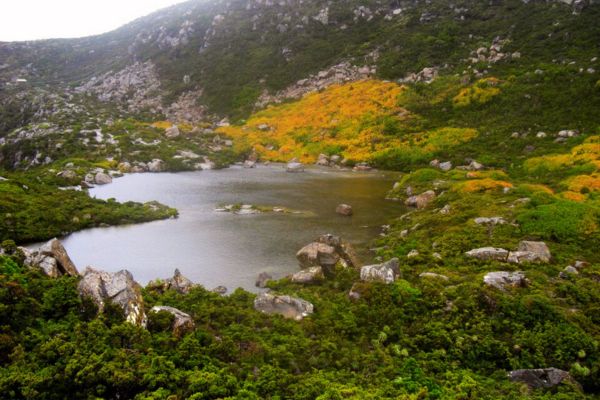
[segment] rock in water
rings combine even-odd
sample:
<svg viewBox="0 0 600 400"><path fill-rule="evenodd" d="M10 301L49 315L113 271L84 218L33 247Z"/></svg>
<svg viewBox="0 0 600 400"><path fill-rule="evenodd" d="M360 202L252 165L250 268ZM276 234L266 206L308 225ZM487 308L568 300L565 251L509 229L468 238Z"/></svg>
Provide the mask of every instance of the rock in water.
<svg viewBox="0 0 600 400"><path fill-rule="evenodd" d="M314 312L314 305L305 300L284 295L274 295L270 293L261 293L256 298L254 302L254 308L258 311L268 314L278 314L289 319L300 320Z"/></svg>
<svg viewBox="0 0 600 400"><path fill-rule="evenodd" d="M310 268L316 266L320 266L324 268L324 270L333 272L335 266L340 259L340 255L337 253L335 248L327 244L318 242L313 242L300 250L296 255L297 258L300 263L301 268Z"/></svg>
<svg viewBox="0 0 600 400"><path fill-rule="evenodd" d="M394 282L400 274L399 265L399 261L396 257L384 263L373 265L365 266L361 268L360 275L361 280L368 282L382 282L380 283L390 284Z"/></svg>
<svg viewBox="0 0 600 400"><path fill-rule="evenodd" d="M179 309L167 306L155 306L149 311L152 313L167 312L174 316L172 327L173 332L176 336L181 337L186 333L193 330L195 327L194 321L190 315L181 311Z"/></svg>
<svg viewBox="0 0 600 400"><path fill-rule="evenodd" d="M521 382L526 384L532 388L551 388L560 384L565 381L575 383L576 382L567 371L562 370L555 368L545 368L543 369L527 369L515 370L508 373L509 379L514 382Z"/></svg>
<svg viewBox="0 0 600 400"><path fill-rule="evenodd" d="M265 272L261 272L258 276L255 283L255 286L261 288L265 288L267 284L271 279L272 281L272 276L269 274Z"/></svg>
<svg viewBox="0 0 600 400"><path fill-rule="evenodd" d="M132 274L128 271L124 270L114 273L110 273L97 270L88 266L78 286L78 291L82 297L89 297L98 307L101 313L104 309L106 302L109 301L117 305L123 309L127 321L133 324L144 327L146 326L147 319L144 310L144 304L141 292L141 287L133 278Z"/></svg>
<svg viewBox="0 0 600 400"><path fill-rule="evenodd" d="M353 207L347 204L341 204L336 207L336 213L345 216L352 216L353 214Z"/></svg>
<svg viewBox="0 0 600 400"><path fill-rule="evenodd" d="M291 173L304 172L304 166L302 163L298 162L290 162L287 164L286 171Z"/></svg>
<svg viewBox="0 0 600 400"><path fill-rule="evenodd" d="M107 174L100 172L101 173L97 173L94 178L94 182L99 185L102 185L112 183L112 177Z"/></svg>
<svg viewBox="0 0 600 400"><path fill-rule="evenodd" d="M522 272L516 272L498 271L496 272L491 272L485 275L483 280L486 285L502 290L505 290L509 287L523 287L527 285L527 280Z"/></svg>

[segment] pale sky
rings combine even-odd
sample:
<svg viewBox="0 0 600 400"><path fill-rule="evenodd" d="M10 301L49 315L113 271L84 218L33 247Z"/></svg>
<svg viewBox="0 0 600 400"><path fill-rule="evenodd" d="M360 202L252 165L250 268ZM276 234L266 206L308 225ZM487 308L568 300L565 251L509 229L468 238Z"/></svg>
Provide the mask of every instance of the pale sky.
<svg viewBox="0 0 600 400"><path fill-rule="evenodd" d="M151 13L159 9L181 2L183 0L0 0L0 41L33 40L51 38L69 38L93 35L111 31L137 18Z"/></svg>

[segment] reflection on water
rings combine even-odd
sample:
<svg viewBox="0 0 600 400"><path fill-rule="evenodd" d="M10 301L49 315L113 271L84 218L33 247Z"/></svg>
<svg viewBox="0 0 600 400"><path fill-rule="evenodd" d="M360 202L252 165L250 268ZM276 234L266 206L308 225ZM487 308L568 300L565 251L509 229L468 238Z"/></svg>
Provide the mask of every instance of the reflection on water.
<svg viewBox="0 0 600 400"><path fill-rule="evenodd" d="M80 270L89 265L110 271L129 269L140 283L144 284L153 279L170 277L176 267L185 275L208 288L223 285L232 290L239 286L253 291L256 276L264 270L279 278L298 270L295 252L322 233L335 233L356 245L368 262L368 244L379 234L381 225L402 212L401 204L384 200L385 193L390 189L396 175L392 173L357 173L311 168L305 173L288 174L279 164L250 170L235 167L225 170L166 174L147 174L129 175L116 180L112 184L91 189L91 195L102 199L114 198L120 201L145 201L156 200L177 208L181 214L178 219L127 226L91 229L73 234L64 239L65 247ZM278 206L310 212L302 215L284 214L235 215L213 211L217 205L230 203ZM352 204L355 216L345 218L336 214L335 208L340 203Z"/></svg>

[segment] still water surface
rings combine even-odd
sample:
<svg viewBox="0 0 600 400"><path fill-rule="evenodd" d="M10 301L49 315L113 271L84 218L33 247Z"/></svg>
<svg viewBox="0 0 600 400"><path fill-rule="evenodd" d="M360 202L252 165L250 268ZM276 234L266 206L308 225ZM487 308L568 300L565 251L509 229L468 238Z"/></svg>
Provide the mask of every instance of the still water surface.
<svg viewBox="0 0 600 400"><path fill-rule="evenodd" d="M155 200L179 209L180 217L176 219L133 225L91 229L75 233L65 238L63 244L81 272L88 265L109 271L128 269L140 283L144 284L153 279L170 277L176 268L193 281L201 284L210 289L219 285L225 285L231 291L239 286L253 291L255 278L262 271L270 272L276 279L299 270L295 255L297 251L323 233L333 233L341 236L356 246L365 261L370 261L369 245L381 230L381 226L403 212L400 203L384 200L385 195L397 178L397 174L386 172L362 173L344 172L327 169L310 168L304 173L286 173L281 165L270 165L254 169L232 168L216 171L152 174L136 174L117 179L111 184L92 189L89 194L103 199L114 198L120 201L146 201ZM232 203L279 206L307 212L302 214L275 214L239 215L215 212L217 205ZM355 216L345 217L335 214L335 208L340 203L352 204Z"/></svg>

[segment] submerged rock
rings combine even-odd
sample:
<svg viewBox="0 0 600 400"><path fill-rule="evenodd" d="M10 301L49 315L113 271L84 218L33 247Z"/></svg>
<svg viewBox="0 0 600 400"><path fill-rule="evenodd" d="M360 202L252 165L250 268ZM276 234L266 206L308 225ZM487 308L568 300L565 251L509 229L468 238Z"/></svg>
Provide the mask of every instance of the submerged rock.
<svg viewBox="0 0 600 400"><path fill-rule="evenodd" d="M345 216L352 216L353 214L353 207L347 204L341 204L336 207L336 213Z"/></svg>
<svg viewBox="0 0 600 400"><path fill-rule="evenodd" d="M261 293L256 298L254 302L254 308L258 311L268 314L279 314L286 318L297 320L301 320L314 312L314 308L313 304L303 299L284 295L276 295L269 293Z"/></svg>
<svg viewBox="0 0 600 400"><path fill-rule="evenodd" d="M304 166L302 163L298 162L289 162L286 167L286 171L291 173L304 172Z"/></svg>
<svg viewBox="0 0 600 400"><path fill-rule="evenodd" d="M141 286L134 280L132 275L129 271L123 270L113 273L97 270L88 266L78 286L78 291L82 297L89 297L98 307L101 313L104 309L106 302L110 302L119 306L124 312L127 321L136 325L145 327L147 321L144 309L144 304L141 292Z"/></svg>
<svg viewBox="0 0 600 400"><path fill-rule="evenodd" d="M195 324L192 318L189 314L185 313L178 309L173 307L165 306L155 306L149 311L152 313L167 312L174 316L172 327L173 333L177 336L182 336L186 333L193 330L195 328Z"/></svg>

